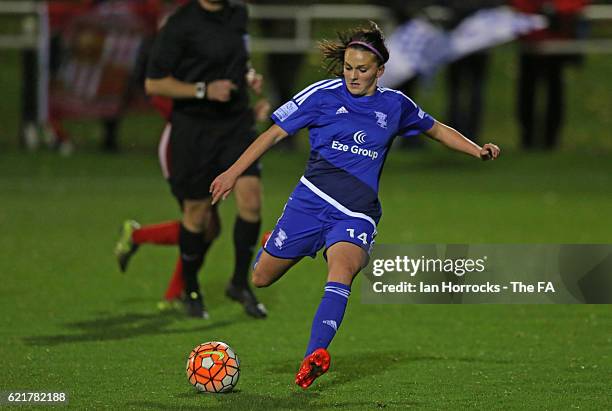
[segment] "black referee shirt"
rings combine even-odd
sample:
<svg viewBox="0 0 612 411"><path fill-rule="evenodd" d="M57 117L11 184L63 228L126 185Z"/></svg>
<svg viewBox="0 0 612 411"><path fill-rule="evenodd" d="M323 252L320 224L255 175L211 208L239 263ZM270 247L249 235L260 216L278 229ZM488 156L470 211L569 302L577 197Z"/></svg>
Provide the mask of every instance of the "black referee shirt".
<svg viewBox="0 0 612 411"><path fill-rule="evenodd" d="M228 1L220 12L210 12L201 7L197 0L193 0L177 10L169 19L156 38L147 67L147 78L157 79L172 76L179 80L190 83L194 83L203 81L208 83L214 80L229 79L237 85L238 89L233 91L230 101L226 103L195 99L174 99L174 110L189 114L218 118L219 116L234 115L250 108L247 87L245 78L249 56L246 48L247 24L247 11L244 5Z"/></svg>

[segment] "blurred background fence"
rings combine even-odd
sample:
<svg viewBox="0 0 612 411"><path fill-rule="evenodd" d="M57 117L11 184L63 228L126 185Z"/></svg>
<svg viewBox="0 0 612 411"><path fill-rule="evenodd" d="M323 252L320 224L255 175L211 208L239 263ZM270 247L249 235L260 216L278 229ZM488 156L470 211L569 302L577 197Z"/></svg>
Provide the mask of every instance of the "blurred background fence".
<svg viewBox="0 0 612 411"><path fill-rule="evenodd" d="M158 21L173 5L159 1L0 1L0 85L4 95L0 105L0 147L37 147L44 142L57 148L68 135L74 135L76 144L85 147L100 139L104 148L115 152L121 143L124 147L155 146L158 123L140 92L141 77L135 74L139 48L149 40ZM378 1L374 4L356 1L304 3L300 2L254 1L250 5L253 60L257 69L267 74L267 91L274 105L280 104L305 85L324 76L316 49L316 41L335 36L336 31L375 19L390 37L396 28L413 18L422 19L444 29L454 2L427 1L409 2ZM580 12L580 34L573 38L551 38L529 45L531 53L573 56L580 56L574 69L562 80L566 85L566 110L563 147L594 146L609 149L612 145L610 112L612 108L610 73L612 69L612 5L595 1ZM484 92L486 96L482 116L482 135L510 146L519 146L520 132L516 119L516 91L519 73L515 43L495 48ZM427 109L444 122L448 116L446 105L450 92L441 79L447 67L441 66L419 79L419 88L406 89Z"/></svg>

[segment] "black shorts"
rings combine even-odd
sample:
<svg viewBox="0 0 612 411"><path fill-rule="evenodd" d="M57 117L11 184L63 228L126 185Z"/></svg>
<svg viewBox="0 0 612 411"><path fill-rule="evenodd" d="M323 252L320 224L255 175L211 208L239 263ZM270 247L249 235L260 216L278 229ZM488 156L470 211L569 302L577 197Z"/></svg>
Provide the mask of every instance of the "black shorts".
<svg viewBox="0 0 612 411"><path fill-rule="evenodd" d="M209 188L214 178L229 168L255 139L256 135L253 113L249 110L234 117L215 121L177 112L173 112L171 121L172 125L170 140L169 181L173 195L180 201L187 199L204 199L210 197ZM242 176L260 176L260 165L258 160L244 172Z"/></svg>

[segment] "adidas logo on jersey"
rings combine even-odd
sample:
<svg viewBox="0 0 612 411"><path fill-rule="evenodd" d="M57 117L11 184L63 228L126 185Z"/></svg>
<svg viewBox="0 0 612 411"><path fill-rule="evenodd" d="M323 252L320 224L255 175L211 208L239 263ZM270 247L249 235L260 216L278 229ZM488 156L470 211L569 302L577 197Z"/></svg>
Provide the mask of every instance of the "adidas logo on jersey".
<svg viewBox="0 0 612 411"><path fill-rule="evenodd" d="M335 330L333 331L337 331L337 325L336 321L332 320L323 320L322 323L329 326Z"/></svg>
<svg viewBox="0 0 612 411"><path fill-rule="evenodd" d="M340 114L348 114L348 110L343 106L341 106L336 112L335 114L337 115Z"/></svg>

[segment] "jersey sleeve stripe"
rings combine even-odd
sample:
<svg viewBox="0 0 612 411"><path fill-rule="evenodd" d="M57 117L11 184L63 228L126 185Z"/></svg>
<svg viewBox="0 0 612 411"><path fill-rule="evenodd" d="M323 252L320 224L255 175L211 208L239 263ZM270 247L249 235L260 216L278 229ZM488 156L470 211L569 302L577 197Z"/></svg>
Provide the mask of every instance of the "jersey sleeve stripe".
<svg viewBox="0 0 612 411"><path fill-rule="evenodd" d="M417 107L416 103L409 97L406 95L401 91L393 89L381 87L379 90L380 91L384 93L384 92L389 91L398 94L402 96L406 99L415 107Z"/></svg>
<svg viewBox="0 0 612 411"><path fill-rule="evenodd" d="M300 183L301 182L318 196L346 215L357 218L361 218L371 223L374 228L374 232L376 232L376 224L374 220L370 217L365 214L357 212L352 211L347 208L331 197L322 191L311 182L303 176L300 179Z"/></svg>
<svg viewBox="0 0 612 411"><path fill-rule="evenodd" d="M294 101L295 100L299 98L304 94L313 88L319 86L337 81L337 79L326 79L314 83L309 86L305 88L294 96L293 97Z"/></svg>
<svg viewBox="0 0 612 411"><path fill-rule="evenodd" d="M298 105L300 105L305 101L313 94L319 90L323 89L327 89L331 88L336 85L340 85L342 84L341 80L340 80L330 83L326 83L312 89L307 93L302 95L302 96L294 100L296 101Z"/></svg>
<svg viewBox="0 0 612 411"><path fill-rule="evenodd" d="M342 86L342 82L343 81L339 80L338 81L333 83L334 84L328 85L329 84L322 85L313 89L306 94L299 98L295 100L299 106L300 105L303 104L310 96L319 90L324 89L334 89L339 87Z"/></svg>
<svg viewBox="0 0 612 411"><path fill-rule="evenodd" d="M333 85L325 88L326 89L335 89L340 87L343 86L343 83L341 82L338 83Z"/></svg>

